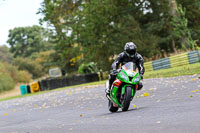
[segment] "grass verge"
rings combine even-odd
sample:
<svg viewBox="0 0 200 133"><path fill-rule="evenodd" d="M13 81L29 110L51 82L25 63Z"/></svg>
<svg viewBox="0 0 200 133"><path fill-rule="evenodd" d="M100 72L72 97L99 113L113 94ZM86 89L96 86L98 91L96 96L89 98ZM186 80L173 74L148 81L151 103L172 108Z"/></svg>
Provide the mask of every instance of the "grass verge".
<svg viewBox="0 0 200 133"><path fill-rule="evenodd" d="M145 78L154 78L169 77L173 77L187 75L200 74L200 63L196 63L196 64L185 65L183 66L172 68L159 70L155 71L145 72L144 77Z"/></svg>

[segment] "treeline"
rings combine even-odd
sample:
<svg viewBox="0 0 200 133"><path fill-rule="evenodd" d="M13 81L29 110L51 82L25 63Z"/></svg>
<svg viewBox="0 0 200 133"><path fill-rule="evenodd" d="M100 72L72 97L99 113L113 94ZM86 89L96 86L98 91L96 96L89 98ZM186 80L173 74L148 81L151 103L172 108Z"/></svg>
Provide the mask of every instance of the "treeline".
<svg viewBox="0 0 200 133"><path fill-rule="evenodd" d="M59 66L60 68L68 73L87 72L103 70L104 71L109 70L111 65L117 54L123 51L125 43L129 41L135 42L138 48L138 52L142 54L146 61L160 58L179 51L193 50L197 46L200 35L200 4L199 0L171 0L52 0L45 0L41 3L41 7L37 13L43 16L40 20L40 23L50 26L47 30L38 26L16 28L10 31L8 42L10 46L10 50L14 55L15 58L23 57L36 62L41 65L44 72L53 66Z"/></svg>
<svg viewBox="0 0 200 133"><path fill-rule="evenodd" d="M48 39L51 36L47 36L48 32L43 28L39 26L33 25L35 26L27 27L21 27L15 28L9 31L9 39L7 42L9 43L10 47L4 46L0 46L0 92L13 89L17 83L27 83L31 82L32 79L36 79L46 75L50 66L53 67L53 65L49 65L51 52L52 53L54 53L53 47Z"/></svg>
<svg viewBox="0 0 200 133"><path fill-rule="evenodd" d="M41 19L41 23L43 22L49 24L53 29L56 46L56 57L59 62L57 62L61 67L65 68L69 71L76 71L81 63L97 62L99 68L105 70L109 70L112 62L116 54L120 53L123 49L125 42L132 41L136 43L138 47L138 51L145 57L145 60L149 60L162 57L170 53L176 52L179 50L190 50L195 48L195 40L199 40L200 30L199 26L200 12L200 4L199 0L193 0L192 2L189 0L124 0L67 0L44 0L40 9L39 13L43 15ZM80 56L82 57L80 59L76 58ZM73 59L77 61L72 62Z"/></svg>
<svg viewBox="0 0 200 133"><path fill-rule="evenodd" d="M49 67L49 66L45 64L49 59L48 60L50 53L51 55L52 51L44 51L40 52L36 55L34 55L35 53L30 56L26 57L20 57L22 56L16 57L8 50L12 50L6 46L0 46L0 93L4 91L13 89L17 83L29 83L33 80L31 79L37 79L43 76L47 75Z"/></svg>
<svg viewBox="0 0 200 133"><path fill-rule="evenodd" d="M32 80L32 76L28 71L24 70L20 70L15 64L14 66L14 60L12 56L9 52L8 49L9 51L8 47L4 46L0 46L0 93L4 91L13 89L17 83L21 82L26 83L30 82L31 78Z"/></svg>

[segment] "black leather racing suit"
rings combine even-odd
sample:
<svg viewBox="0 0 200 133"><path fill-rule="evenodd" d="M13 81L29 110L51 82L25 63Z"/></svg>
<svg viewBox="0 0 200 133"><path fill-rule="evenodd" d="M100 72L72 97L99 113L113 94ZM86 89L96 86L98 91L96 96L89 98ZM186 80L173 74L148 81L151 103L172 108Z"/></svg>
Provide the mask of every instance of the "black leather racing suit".
<svg viewBox="0 0 200 133"><path fill-rule="evenodd" d="M123 65L129 62L131 62L135 63L139 70L139 72L142 76L143 75L145 71L144 66L144 61L141 55L137 53L135 55L132 59L132 57L128 57L126 53L125 52L121 52L123 53L120 53L114 62L113 61L112 68L113 70L117 70L120 64ZM109 89L110 89L112 84L116 78L116 75L117 73L112 72L110 73L109 86L110 84ZM137 85L139 85L138 88L139 89L141 89L143 86L141 82Z"/></svg>

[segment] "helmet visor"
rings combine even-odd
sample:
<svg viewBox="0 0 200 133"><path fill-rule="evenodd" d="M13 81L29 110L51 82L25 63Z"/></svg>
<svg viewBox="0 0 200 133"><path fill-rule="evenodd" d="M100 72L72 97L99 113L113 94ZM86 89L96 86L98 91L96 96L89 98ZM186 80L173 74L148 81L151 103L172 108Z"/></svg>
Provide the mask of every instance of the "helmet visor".
<svg viewBox="0 0 200 133"><path fill-rule="evenodd" d="M131 49L126 52L131 56L134 56L136 52L136 50L135 49Z"/></svg>

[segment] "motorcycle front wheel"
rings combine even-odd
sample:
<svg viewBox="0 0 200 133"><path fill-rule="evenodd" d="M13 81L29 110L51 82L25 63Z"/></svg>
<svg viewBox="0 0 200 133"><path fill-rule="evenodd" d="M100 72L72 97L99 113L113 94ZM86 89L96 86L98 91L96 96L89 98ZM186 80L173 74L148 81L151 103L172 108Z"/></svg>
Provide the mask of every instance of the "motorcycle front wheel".
<svg viewBox="0 0 200 133"><path fill-rule="evenodd" d="M127 111L129 107L131 100L132 92L132 88L131 87L127 87L126 89L122 103L122 111Z"/></svg>
<svg viewBox="0 0 200 133"><path fill-rule="evenodd" d="M108 108L110 112L117 112L118 111L118 107L114 107L112 102L109 100L108 104Z"/></svg>

